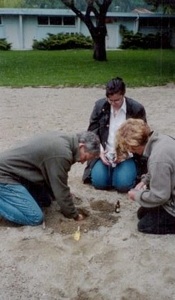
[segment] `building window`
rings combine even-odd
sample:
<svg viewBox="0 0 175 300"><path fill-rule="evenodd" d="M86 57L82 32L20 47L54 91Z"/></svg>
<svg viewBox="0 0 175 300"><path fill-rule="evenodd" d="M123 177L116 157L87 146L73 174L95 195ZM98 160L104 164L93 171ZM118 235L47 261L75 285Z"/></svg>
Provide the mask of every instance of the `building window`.
<svg viewBox="0 0 175 300"><path fill-rule="evenodd" d="M63 17L63 25L75 25L75 17Z"/></svg>
<svg viewBox="0 0 175 300"><path fill-rule="evenodd" d="M165 17L163 18L140 18L139 23L141 27L149 27L164 28L168 27L171 23L171 19L169 18L165 18Z"/></svg>
<svg viewBox="0 0 175 300"><path fill-rule="evenodd" d="M0 26L2 23L2 19L0 15Z"/></svg>
<svg viewBox="0 0 175 300"><path fill-rule="evenodd" d="M62 18L60 17L50 17L50 25L62 25Z"/></svg>
<svg viewBox="0 0 175 300"><path fill-rule="evenodd" d="M48 17L46 16L39 16L38 19L38 24L41 25L48 25Z"/></svg>
<svg viewBox="0 0 175 300"><path fill-rule="evenodd" d="M61 25L66 26L68 25L75 26L75 17L69 17L53 16L47 17L49 16L38 16L38 25L48 25L48 26L50 25L63 26Z"/></svg>

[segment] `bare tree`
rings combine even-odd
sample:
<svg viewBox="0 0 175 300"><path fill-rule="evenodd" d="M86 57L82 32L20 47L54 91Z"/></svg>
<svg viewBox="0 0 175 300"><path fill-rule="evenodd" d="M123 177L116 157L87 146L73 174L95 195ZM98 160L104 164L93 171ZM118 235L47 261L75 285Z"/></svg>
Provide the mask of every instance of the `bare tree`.
<svg viewBox="0 0 175 300"><path fill-rule="evenodd" d="M107 12L112 0L102 0L104 1L96 0L84 0L86 3L86 9L85 14L77 7L76 0L60 0L68 7L85 23L88 28L94 43L94 49L93 58L96 60L101 61L105 61L107 60L106 55L106 40L107 30L105 21ZM95 22L93 22L92 17L93 14L95 17Z"/></svg>

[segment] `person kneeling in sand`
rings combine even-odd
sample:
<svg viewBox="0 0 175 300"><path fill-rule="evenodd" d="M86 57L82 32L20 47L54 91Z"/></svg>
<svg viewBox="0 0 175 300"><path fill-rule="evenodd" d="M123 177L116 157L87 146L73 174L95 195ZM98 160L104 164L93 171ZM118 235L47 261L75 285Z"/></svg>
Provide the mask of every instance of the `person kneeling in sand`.
<svg viewBox="0 0 175 300"><path fill-rule="evenodd" d="M41 224L43 220L43 213L35 198L34 194L37 194L37 189L42 190L42 186L48 195L52 197L57 201L64 216L79 221L85 217L81 214L79 214L73 202L72 195L68 186L68 173L72 165L77 162L83 163L88 160L99 157L100 151L100 143L99 139L95 133L85 131L81 133L69 135L60 132L50 132L42 134L20 143L14 149L7 150L0 154L0 215L6 219L15 223L23 225L29 225L33 226ZM30 193L31 185L34 192Z"/></svg>
<svg viewBox="0 0 175 300"><path fill-rule="evenodd" d="M126 193L138 182L138 176L140 180L140 175L145 172L145 163L141 157L131 157L119 163L115 154L115 134L120 126L126 119L131 118L142 119L146 122L146 111L142 104L133 99L130 98L125 95L126 91L126 86L122 78L117 77L110 80L106 85L106 97L97 100L92 111L88 128L88 131L91 131L97 134L101 143L101 148L100 157L95 160L88 161L87 166L84 171L83 178L83 183L91 183L95 188L103 190L115 189L119 192Z"/></svg>
<svg viewBox="0 0 175 300"><path fill-rule="evenodd" d="M142 175L141 180L135 187L128 192L129 198L138 202L141 206L138 210L137 215L139 220L138 225L138 230L143 233L162 234L170 234L175 233L175 139L170 136L153 131L150 128L143 120L130 118L122 124L117 133L116 146L116 150L121 159L123 155L126 157L128 152L135 153L148 157L147 166L148 171L146 175Z"/></svg>

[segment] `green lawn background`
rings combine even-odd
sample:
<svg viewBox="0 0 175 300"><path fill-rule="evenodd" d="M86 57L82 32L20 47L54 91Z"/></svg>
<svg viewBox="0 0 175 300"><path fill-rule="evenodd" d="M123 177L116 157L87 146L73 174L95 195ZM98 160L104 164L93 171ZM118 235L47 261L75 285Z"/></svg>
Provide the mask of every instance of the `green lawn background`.
<svg viewBox="0 0 175 300"><path fill-rule="evenodd" d="M0 51L0 86L24 87L25 86L52 86L50 87L59 86L99 86L104 84L113 77L118 76L123 77L128 87L151 86L164 85L171 82L175 82L175 50L165 50L159 49L157 50L125 50L107 51L107 56L108 60L105 62L101 62L93 60L92 55L92 50L75 50L53 51Z"/></svg>

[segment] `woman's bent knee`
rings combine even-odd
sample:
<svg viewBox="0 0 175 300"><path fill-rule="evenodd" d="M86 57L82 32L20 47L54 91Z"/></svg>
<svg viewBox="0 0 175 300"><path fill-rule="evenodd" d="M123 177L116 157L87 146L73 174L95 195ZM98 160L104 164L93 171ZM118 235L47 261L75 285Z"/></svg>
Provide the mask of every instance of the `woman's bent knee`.
<svg viewBox="0 0 175 300"><path fill-rule="evenodd" d="M112 185L118 192L125 193L135 186L136 182L137 173L136 168L135 161L134 163L133 159L129 159L125 161L118 164L113 173L112 184Z"/></svg>
<svg viewBox="0 0 175 300"><path fill-rule="evenodd" d="M42 210L41 212L36 214L35 216L27 218L27 223L26 225L32 226L36 226L41 224L43 222L44 216Z"/></svg>
<svg viewBox="0 0 175 300"><path fill-rule="evenodd" d="M126 193L133 187L123 186L114 186L115 190L117 190L117 192L122 193Z"/></svg>
<svg viewBox="0 0 175 300"><path fill-rule="evenodd" d="M136 180L134 180L134 177L132 182L127 181L129 182L125 182L125 180L121 180L123 179L113 182L113 184L114 190L115 188L118 192L122 193L126 193L135 186L136 182Z"/></svg>
<svg viewBox="0 0 175 300"><path fill-rule="evenodd" d="M91 181L93 186L97 189L106 189L110 187L111 187L110 176L110 172L109 168L105 165L103 163L101 160L98 160L94 166L91 171Z"/></svg>

